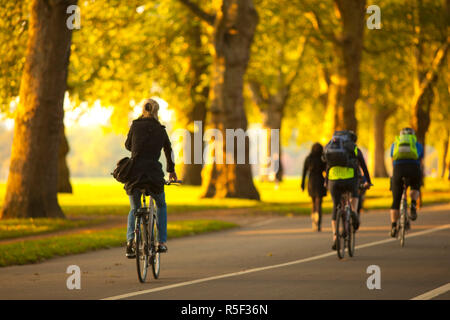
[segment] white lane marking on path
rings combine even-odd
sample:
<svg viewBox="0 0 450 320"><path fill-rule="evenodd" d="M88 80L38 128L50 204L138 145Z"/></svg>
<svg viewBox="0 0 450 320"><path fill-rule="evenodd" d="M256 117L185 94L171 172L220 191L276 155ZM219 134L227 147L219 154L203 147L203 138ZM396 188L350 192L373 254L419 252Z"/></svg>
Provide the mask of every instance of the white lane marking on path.
<svg viewBox="0 0 450 320"><path fill-rule="evenodd" d="M263 267L255 268L247 270L215 276L189 281L179 283L160 287L152 289L138 291L106 298L101 300L116 300L128 298L135 296L156 292L205 282L252 273L262 271L278 268L294 265L317 260L331 256L336 255L336 251L332 251L320 255L284 263ZM415 237L450 228L450 223L436 228L414 233L408 235L409 238ZM399 241L397 239L392 238L356 246L355 249L360 249L378 245L395 241Z"/></svg>
<svg viewBox="0 0 450 320"><path fill-rule="evenodd" d="M446 284L433 290L427 292L423 294L413 298L410 300L430 300L436 297L449 291L450 291L450 283L448 283Z"/></svg>
<svg viewBox="0 0 450 320"><path fill-rule="evenodd" d="M278 219L273 218L275 219L271 219L260 222L258 222L254 224L250 225L250 227L258 227L269 224L275 221L276 220Z"/></svg>

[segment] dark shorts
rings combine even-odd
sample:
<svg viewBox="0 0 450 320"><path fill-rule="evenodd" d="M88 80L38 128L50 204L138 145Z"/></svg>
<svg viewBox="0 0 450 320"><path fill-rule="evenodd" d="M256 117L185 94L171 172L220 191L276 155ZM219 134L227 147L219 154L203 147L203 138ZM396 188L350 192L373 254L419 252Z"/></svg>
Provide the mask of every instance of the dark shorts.
<svg viewBox="0 0 450 320"><path fill-rule="evenodd" d="M337 207L341 200L341 195L346 192L351 192L351 196L354 198L359 198L359 188L358 181L359 181L357 177L351 179L333 180L328 181L329 190L333 200L333 205L332 220L336 220Z"/></svg>
<svg viewBox="0 0 450 320"><path fill-rule="evenodd" d="M409 163L405 164L398 164L394 165L392 181L391 188L393 196L393 201L391 209L395 210L399 210L403 191L403 184L402 179L405 178L408 180L411 190L420 190L421 176L420 165L413 163Z"/></svg>

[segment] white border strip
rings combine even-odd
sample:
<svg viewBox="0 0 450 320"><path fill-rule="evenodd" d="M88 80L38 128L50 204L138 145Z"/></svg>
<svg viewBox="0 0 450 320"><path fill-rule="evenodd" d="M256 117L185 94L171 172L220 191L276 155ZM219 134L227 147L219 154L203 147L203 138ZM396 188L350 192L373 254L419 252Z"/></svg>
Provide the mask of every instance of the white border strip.
<svg viewBox="0 0 450 320"><path fill-rule="evenodd" d="M138 291L106 298L101 300L116 300L128 298L135 296L156 292L176 288L205 282L252 273L262 271L278 268L294 265L317 260L331 256L336 255L335 250L334 251L311 257L280 264L270 266L255 268L238 272L231 273L215 276L195 280L183 282L171 285L145 290ZM439 227L423 231L410 234L408 238L419 236L450 228L450 223ZM356 246L355 249L360 249L370 247L395 241L398 239L392 238Z"/></svg>
<svg viewBox="0 0 450 320"><path fill-rule="evenodd" d="M430 300L436 297L449 291L450 291L450 283L447 283L447 284L418 296L411 299L412 300Z"/></svg>

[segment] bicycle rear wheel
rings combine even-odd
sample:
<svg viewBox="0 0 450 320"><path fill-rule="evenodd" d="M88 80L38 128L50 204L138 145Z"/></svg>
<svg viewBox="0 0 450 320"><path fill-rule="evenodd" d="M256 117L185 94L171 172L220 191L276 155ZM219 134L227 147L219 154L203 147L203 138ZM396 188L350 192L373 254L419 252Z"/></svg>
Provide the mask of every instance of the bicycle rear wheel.
<svg viewBox="0 0 450 320"><path fill-rule="evenodd" d="M353 218L351 215L348 223L347 242L349 256L352 257L354 256L355 248L355 231L353 225Z"/></svg>
<svg viewBox="0 0 450 320"><path fill-rule="evenodd" d="M135 229L136 259L138 278L141 283L144 283L147 276L148 264L148 243L147 238L148 240L147 230L145 230L145 225L143 219L137 216Z"/></svg>
<svg viewBox="0 0 450 320"><path fill-rule="evenodd" d="M406 226L407 220L406 222L407 216L407 203L405 199L403 199L401 211L400 216L400 221L399 234L401 247L404 247L405 242Z"/></svg>
<svg viewBox="0 0 450 320"><path fill-rule="evenodd" d="M157 226L156 217L154 214L153 217L151 227L151 257L150 257L152 268L153 275L155 279L158 279L160 272L160 254L156 245L158 238L159 238Z"/></svg>
<svg viewBox="0 0 450 320"><path fill-rule="evenodd" d="M402 213L400 217L400 228L399 232L400 240L401 247L404 247L405 242L406 224L406 220L405 213Z"/></svg>
<svg viewBox="0 0 450 320"><path fill-rule="evenodd" d="M345 252L345 236L346 238L345 229L344 211L340 210L339 210L337 215L336 224L336 247L338 258L340 259L344 258Z"/></svg>

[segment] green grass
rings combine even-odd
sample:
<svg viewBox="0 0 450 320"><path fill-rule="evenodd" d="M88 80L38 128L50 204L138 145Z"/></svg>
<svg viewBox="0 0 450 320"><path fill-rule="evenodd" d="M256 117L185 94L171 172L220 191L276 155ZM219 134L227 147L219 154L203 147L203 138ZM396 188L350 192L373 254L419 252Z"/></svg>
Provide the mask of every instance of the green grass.
<svg viewBox="0 0 450 320"><path fill-rule="evenodd" d="M18 242L0 245L0 267L15 265L20 265L38 262L57 256L62 256L81 253L88 251L121 246L125 244L125 236L126 230L123 228L114 228L105 230L93 232L81 232L76 234L57 236L35 240L25 240ZM233 223L211 220L188 220L168 223L168 238L171 239L184 236L231 228L237 226Z"/></svg>
<svg viewBox="0 0 450 320"><path fill-rule="evenodd" d="M32 235L44 234L62 230L84 227L90 225L99 224L107 220L105 218L93 219L76 219L78 220L39 218L35 219L31 218L25 219L14 219L0 220L0 240L7 239L17 238Z"/></svg>
<svg viewBox="0 0 450 320"><path fill-rule="evenodd" d="M248 208L249 213L267 212L292 215L309 214L310 210L310 199L307 192L300 192L300 180L296 178L286 178L276 190L274 183L254 181L260 193L261 201L238 199L200 199L201 188L192 186L169 186L165 187L168 215L196 211L241 208ZM67 217L72 218L108 216L113 215L118 216L127 214L129 210L129 200L123 189L123 185L116 182L111 178L72 178L73 194L59 194L58 199ZM393 199L389 190L389 178L378 178L373 180L374 186L367 193L366 209L372 209L389 208ZM450 183L447 179L427 178L423 194L424 204L450 202ZM330 212L332 205L329 193L324 200L324 212ZM0 205L4 198L5 184L0 184Z"/></svg>

